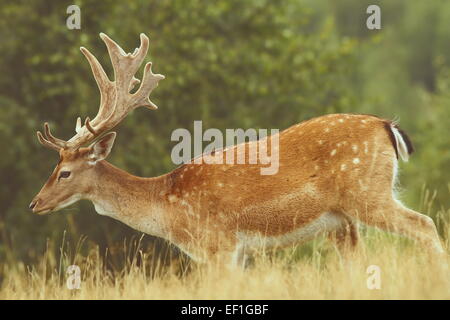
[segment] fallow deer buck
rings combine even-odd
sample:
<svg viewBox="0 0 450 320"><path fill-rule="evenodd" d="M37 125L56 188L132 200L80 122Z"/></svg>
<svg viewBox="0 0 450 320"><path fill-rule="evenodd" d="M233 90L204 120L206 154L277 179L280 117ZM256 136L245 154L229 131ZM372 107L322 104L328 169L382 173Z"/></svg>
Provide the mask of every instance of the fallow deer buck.
<svg viewBox="0 0 450 320"><path fill-rule="evenodd" d="M357 222L410 237L436 252L443 251L434 223L429 217L404 207L394 196L394 187L397 173L398 157L406 161L413 150L409 138L395 123L371 115L333 114L312 119L293 126L279 134L279 172L273 175L260 175L261 164L185 164L162 176L150 178L135 177L105 161L112 148L116 133L110 132L129 112L138 107L157 108L147 97L164 76L151 72L151 63L146 63L141 86L132 94L133 88L140 82L134 76L146 55L149 43L148 38L142 33L140 47L128 55L108 36L100 34L107 47L114 70L115 80L111 82L97 59L86 48L80 48L90 65L101 94L100 110L93 120L86 118L84 125L77 119L75 134L68 142L54 137L46 122L44 134L36 132L40 143L59 152L60 160L50 177L30 205L33 212L41 214L61 209L81 199L91 200L99 214L109 216L145 233L167 239L197 261L210 261L213 257L224 256L230 264L242 264L247 252L263 247L283 246L308 240L323 232L332 233L338 244L351 248L358 243ZM235 147L216 151L224 156ZM274 136L269 136L267 142L271 143ZM245 148L256 142L247 142ZM206 158L212 154L202 154Z"/></svg>

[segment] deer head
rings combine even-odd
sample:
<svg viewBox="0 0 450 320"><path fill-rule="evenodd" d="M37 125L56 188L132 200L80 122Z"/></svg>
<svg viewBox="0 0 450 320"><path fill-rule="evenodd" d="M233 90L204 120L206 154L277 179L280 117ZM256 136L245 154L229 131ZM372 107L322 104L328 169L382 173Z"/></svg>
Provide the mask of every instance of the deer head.
<svg viewBox="0 0 450 320"><path fill-rule="evenodd" d="M88 116L82 126L81 117L77 119L75 128L76 134L67 141L57 138L52 134L48 123L44 123L44 135L38 130L37 135L40 144L59 152L60 160L50 177L30 204L30 208L35 213L45 213L61 209L85 197L95 186L95 180L97 165L107 157L113 145L116 133L110 131L125 118L127 114L136 108L142 106L154 110L158 107L148 99L150 94L157 86L160 79L164 79L163 75L153 73L151 69L152 65L150 61L145 65L142 82L134 77L147 54L149 43L148 37L143 34L140 35L140 47L135 49L134 53L126 54L122 48L105 34L101 33L100 36L106 45L114 71L114 81L110 80L96 58L84 47L80 48L90 65L101 94L101 99L98 112L92 122ZM139 88L132 93L133 89L141 82Z"/></svg>

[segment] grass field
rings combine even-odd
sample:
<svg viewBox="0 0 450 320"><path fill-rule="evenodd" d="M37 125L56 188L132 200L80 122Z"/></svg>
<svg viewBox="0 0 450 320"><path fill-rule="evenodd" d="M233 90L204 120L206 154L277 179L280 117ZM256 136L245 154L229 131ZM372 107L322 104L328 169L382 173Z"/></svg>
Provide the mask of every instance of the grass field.
<svg viewBox="0 0 450 320"><path fill-rule="evenodd" d="M172 259L171 263L163 265L157 257L153 258L151 253L135 249L122 270L111 270L105 267L96 249L86 256L64 252L59 257L47 253L38 265L26 266L21 263L3 265L3 279L0 291L0 299L450 299L450 275L448 269L450 259L448 255L450 228L448 221L450 210L442 209L435 216L447 254L442 257L427 254L424 249L405 239L372 229L361 229L361 244L356 251L343 257L333 245L323 236L306 245L258 254L249 268L229 270L213 265L195 265L183 257ZM68 290L67 285L66 267L71 264L79 265L81 272L81 285L79 290ZM374 265L379 267L380 289L369 289L367 282L375 276L367 269Z"/></svg>

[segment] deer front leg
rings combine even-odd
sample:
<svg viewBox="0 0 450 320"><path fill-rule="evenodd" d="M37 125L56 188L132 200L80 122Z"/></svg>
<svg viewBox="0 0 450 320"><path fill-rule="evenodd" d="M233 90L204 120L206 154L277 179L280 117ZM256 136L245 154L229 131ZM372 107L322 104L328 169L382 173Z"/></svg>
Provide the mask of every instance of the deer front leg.
<svg viewBox="0 0 450 320"><path fill-rule="evenodd" d="M234 250L226 255L226 259L229 261L226 264L229 269L234 269L238 268L243 269L246 267L246 263L248 258L248 253L245 245L241 243L237 243Z"/></svg>
<svg viewBox="0 0 450 320"><path fill-rule="evenodd" d="M335 230L328 233L328 239L332 241L336 246L339 252L343 255L347 254L354 251L358 245L359 241L359 237L358 224L357 222L350 219L346 219L346 221L341 228Z"/></svg>

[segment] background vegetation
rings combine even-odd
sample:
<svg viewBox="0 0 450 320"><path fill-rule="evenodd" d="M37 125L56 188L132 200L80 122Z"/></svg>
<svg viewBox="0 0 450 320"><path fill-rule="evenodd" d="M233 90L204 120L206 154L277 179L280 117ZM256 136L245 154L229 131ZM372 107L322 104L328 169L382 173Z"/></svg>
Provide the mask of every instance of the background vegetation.
<svg viewBox="0 0 450 320"><path fill-rule="evenodd" d="M450 123L450 2L443 0L386 1L364 0L253 0L185 1L179 0L105 1L84 0L70 1L3 1L0 5L0 146L2 153L0 160L0 280L10 266L20 262L25 265L36 263L48 249L57 255L59 246L67 241L74 247L82 236L85 241L78 247L82 255L97 245L100 256L138 233L111 219L97 215L90 203L82 202L64 211L45 217L32 215L27 207L57 162L57 154L40 146L34 133L48 120L58 136L68 138L73 134L76 116L95 116L99 101L99 94L88 65L78 48L83 45L96 55L110 74L111 68L107 52L97 33L105 32L130 52L138 45L140 32L150 35L150 60L154 61L154 70L167 76L151 97L160 108L156 112L138 109L118 127L119 134L109 161L135 175L150 176L163 174L175 168L170 159L171 148L170 133L181 126L192 130L193 120L203 120L204 128L284 128L311 117L334 112L372 113L386 118L400 119L401 125L411 136L417 150L410 162L401 165L402 197L407 205L423 212L423 197L436 198L426 211L433 216L443 207L449 208L450 170L450 140L448 128ZM382 30L368 30L365 25L367 5L376 3L382 7ZM67 30L66 25L66 7L74 3L81 7L82 21L81 30ZM147 247L155 243L152 237L146 236L142 242ZM123 260L110 253L109 264ZM156 242L156 248L164 248L165 243Z"/></svg>

